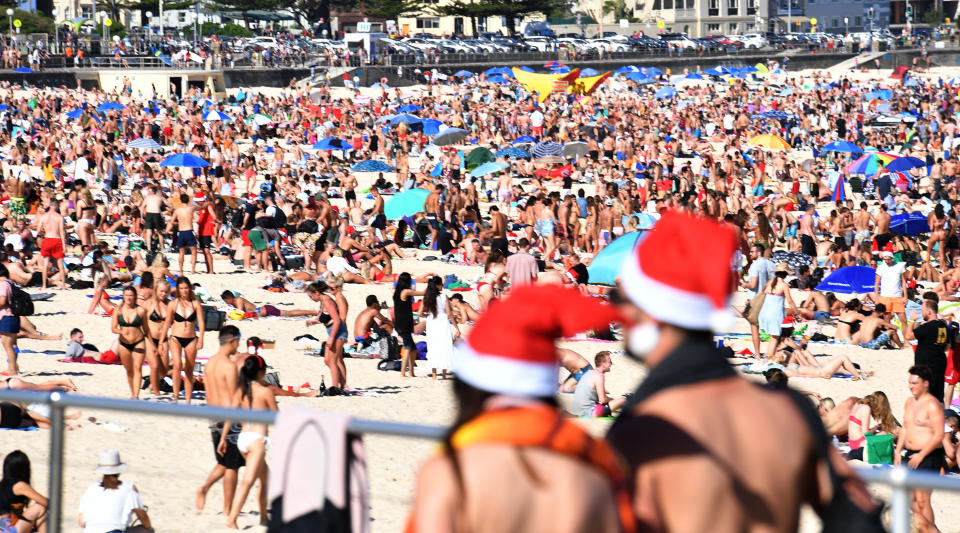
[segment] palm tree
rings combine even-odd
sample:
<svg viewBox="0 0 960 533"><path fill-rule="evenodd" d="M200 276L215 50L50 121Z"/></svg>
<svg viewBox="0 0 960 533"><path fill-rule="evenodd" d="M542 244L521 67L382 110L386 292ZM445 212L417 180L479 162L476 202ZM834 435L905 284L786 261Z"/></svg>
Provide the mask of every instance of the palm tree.
<svg viewBox="0 0 960 533"><path fill-rule="evenodd" d="M607 0L603 4L602 9L603 15L613 14L615 22L623 18L627 18L626 15L627 8L625 0Z"/></svg>

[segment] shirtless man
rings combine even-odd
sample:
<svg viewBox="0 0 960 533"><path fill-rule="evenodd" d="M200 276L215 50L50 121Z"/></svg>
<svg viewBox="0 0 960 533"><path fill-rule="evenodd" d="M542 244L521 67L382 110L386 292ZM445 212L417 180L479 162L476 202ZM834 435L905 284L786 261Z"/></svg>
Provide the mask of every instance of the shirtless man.
<svg viewBox="0 0 960 533"><path fill-rule="evenodd" d="M881 203L879 207L880 211L875 218L875 239L877 244L878 250L882 251L887 244L891 240L893 236L890 232L891 215L888 213L886 204Z"/></svg>
<svg viewBox="0 0 960 533"><path fill-rule="evenodd" d="M145 237L148 250L153 251L153 238L155 231L160 238L162 247L162 231L164 227L164 222L162 212L165 202L164 198L159 194L156 186L149 186L143 196L144 223Z"/></svg>
<svg viewBox="0 0 960 533"><path fill-rule="evenodd" d="M508 256L507 223L507 218L496 205L489 207L489 212L491 220L489 230L483 231L481 237L491 238L490 244L491 252L498 249L504 256Z"/></svg>
<svg viewBox="0 0 960 533"><path fill-rule="evenodd" d="M873 313L865 317L858 331L851 338L848 344L857 344L863 347L871 349L881 349L891 343L898 349L904 346L899 336L898 328L890 322L884 304L877 304L874 309Z"/></svg>
<svg viewBox="0 0 960 533"><path fill-rule="evenodd" d="M368 219L371 228L374 228L377 241L382 241L385 237L384 232L386 228L386 220L384 210L384 199L376 186L371 186L369 190L374 199L374 205L370 212Z"/></svg>
<svg viewBox="0 0 960 533"><path fill-rule="evenodd" d="M41 258L40 262L41 276L41 288L46 289L52 260L56 262L57 272L55 279L60 289L66 289L65 277L66 269L64 263L65 223L64 218L59 212L59 201L51 200L47 212L38 217L36 223L39 233L44 237L40 252Z"/></svg>
<svg viewBox="0 0 960 533"><path fill-rule="evenodd" d="M197 239L193 229L193 225L196 206L190 204L190 197L185 193L180 193L180 199L181 205L174 210L172 219L168 225L167 230L172 231L175 224L177 228L175 244L179 251L179 266L180 276L184 275L183 265L185 252L189 248L191 255L192 266L191 275L196 274L197 256Z"/></svg>
<svg viewBox="0 0 960 533"><path fill-rule="evenodd" d="M867 209L867 202L860 202L860 209L854 213L853 218L854 228L855 232L854 239L856 243L862 242L871 236L871 231L870 227L873 222L874 224L874 218Z"/></svg>
<svg viewBox="0 0 960 533"><path fill-rule="evenodd" d="M342 186L347 207L359 207L359 203L357 199L355 188L358 186L358 182L355 176L352 173L345 176L342 181Z"/></svg>
<svg viewBox="0 0 960 533"><path fill-rule="evenodd" d="M512 198L513 180L512 175L509 171L497 178L496 188L501 208L505 210L508 214L510 211Z"/></svg>
<svg viewBox="0 0 960 533"><path fill-rule="evenodd" d="M904 407L903 427L898 437L894 458L895 465L900 465L905 458L910 469L925 470L938 474L944 465L945 455L942 445L944 434L944 416L943 407L939 400L929 393L929 387L932 377L929 369L922 365L915 365L909 369L909 388L911 395L907 400ZM934 513L931 503L931 490L914 490L912 496L912 505L916 524L921 532L937 532ZM905 449L907 454L902 456Z"/></svg>
<svg viewBox="0 0 960 533"><path fill-rule="evenodd" d="M560 391L566 393L573 393L577 386L577 384L586 372L594 368L581 354L571 350L558 347L557 351L560 361L562 367L570 373L560 386Z"/></svg>
<svg viewBox="0 0 960 533"><path fill-rule="evenodd" d="M393 322L382 314L380 301L376 296L371 294L366 297L366 308L360 312L355 320L354 334L356 342L362 342L369 333L373 332L377 329L382 329L392 333L393 329Z"/></svg>
<svg viewBox="0 0 960 533"><path fill-rule="evenodd" d="M213 407L233 407L235 395L239 389L238 380L238 366L234 359L240 345L241 336L238 328L233 325L226 325L219 331L219 348L216 354L210 358L204 369L207 405ZM227 439L227 452L221 455L216 449L222 435L223 421L210 426L217 464L212 470L204 484L197 490L196 505L198 511L203 510L207 491L222 478L224 482L224 504L223 511L225 515L229 514L237 484L239 467L244 466L244 460L236 445L236 439ZM240 424L233 424L234 431L239 434Z"/></svg>
<svg viewBox="0 0 960 533"><path fill-rule="evenodd" d="M444 189L444 185L436 185L434 191L429 194L424 203L424 210L430 226L431 234L431 243L435 248L437 245L437 238L439 233L440 225L443 219L443 209L441 199L441 195Z"/></svg>
<svg viewBox="0 0 960 533"><path fill-rule="evenodd" d="M643 530L668 531L761 531L786 533L797 531L800 506L807 502L823 513L833 495L825 464L814 449L827 448L830 462L841 478L851 478L844 486L856 506L868 511L872 506L866 489L857 482L849 466L806 419L816 416L809 404L804 404L784 392L760 388L739 376L713 345L709 311L696 318L691 308L677 309L679 303L642 289L647 283L629 268L622 272L620 309L623 319L637 324L627 330L627 353L651 369L607 436L629 465L633 509ZM665 264L656 258L675 240L681 238L691 257L677 257L673 260L696 260L706 271L733 275L729 266L737 245L734 233L715 222L669 211L658 221L658 231L649 233L634 253L640 265ZM719 296L732 283L704 273L695 281ZM689 501L710 501L712 511L691 511ZM658 434L659 439L638 441L641 435ZM707 247L717 251L711 254L701 253ZM695 294L698 299L710 300L705 294Z"/></svg>
<svg viewBox="0 0 960 533"><path fill-rule="evenodd" d="M254 313L260 317L277 316L289 317L306 316L311 316L315 314L315 311L309 310L281 310L272 305L266 304L259 307L243 297L234 295L231 291L225 290L221 295L221 299L227 304L245 313Z"/></svg>
<svg viewBox="0 0 960 533"><path fill-rule="evenodd" d="M11 219L16 222L26 217L28 210L26 203L26 199L27 193L32 185L32 179L27 171L28 165L27 159L23 158L19 164L10 164L7 166L9 173L6 183L6 187L10 194L9 211Z"/></svg>
<svg viewBox="0 0 960 533"><path fill-rule="evenodd" d="M804 214L800 219L800 227L798 231L798 235L801 243L802 253L811 257L815 261L817 260L816 237L816 232L818 228L818 222L815 216L815 203L810 201Z"/></svg>

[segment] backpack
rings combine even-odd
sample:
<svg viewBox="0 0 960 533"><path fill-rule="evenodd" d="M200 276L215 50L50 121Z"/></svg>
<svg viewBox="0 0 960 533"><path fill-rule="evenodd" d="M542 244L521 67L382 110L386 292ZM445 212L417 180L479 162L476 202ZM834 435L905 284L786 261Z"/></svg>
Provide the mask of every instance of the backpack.
<svg viewBox="0 0 960 533"><path fill-rule="evenodd" d="M35 311L33 302L29 294L13 284L9 282L11 286L12 293L8 305L15 316L29 316L33 315Z"/></svg>
<svg viewBox="0 0 960 533"><path fill-rule="evenodd" d="M245 209L244 205L242 205L234 210L230 222L232 227L240 229L243 225L245 217Z"/></svg>
<svg viewBox="0 0 960 533"><path fill-rule="evenodd" d="M275 212L273 216L273 224L274 229L284 229L287 224L287 218L285 213L279 206L275 206Z"/></svg>
<svg viewBox="0 0 960 533"><path fill-rule="evenodd" d="M387 345L386 355L381 352L381 359L389 361L400 360L401 358L401 346L396 337L392 335L387 335L384 340L386 341Z"/></svg>

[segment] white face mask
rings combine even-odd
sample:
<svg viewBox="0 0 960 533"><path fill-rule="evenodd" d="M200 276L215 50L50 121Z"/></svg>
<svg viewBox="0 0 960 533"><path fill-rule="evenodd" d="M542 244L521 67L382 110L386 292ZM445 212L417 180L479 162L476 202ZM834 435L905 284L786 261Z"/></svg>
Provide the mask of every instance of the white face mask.
<svg viewBox="0 0 960 533"><path fill-rule="evenodd" d="M645 322L645 323L634 326L629 329L629 334L626 348L628 355L637 359L642 360L656 347L659 342L660 336L660 331L656 324L652 322Z"/></svg>

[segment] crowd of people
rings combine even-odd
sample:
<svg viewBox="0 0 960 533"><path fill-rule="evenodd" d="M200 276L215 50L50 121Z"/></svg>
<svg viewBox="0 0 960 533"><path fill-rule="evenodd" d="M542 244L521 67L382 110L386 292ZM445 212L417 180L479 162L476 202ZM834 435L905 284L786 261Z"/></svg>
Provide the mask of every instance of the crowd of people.
<svg viewBox="0 0 960 533"><path fill-rule="evenodd" d="M888 463L935 471L957 469L957 326L960 175L957 80L914 72L894 80L816 72L805 78L762 65L750 72L655 72L644 78L615 76L588 94L559 92L541 100L521 84L490 81L482 74L409 89L344 90L303 85L268 94L246 88L223 100L195 87L182 96L58 88L0 88L5 234L0 260L0 337L8 362L3 389L77 390L69 379L32 384L22 376L17 338L54 339L30 322L22 288L83 291L92 296L87 312L108 315L116 342L102 351L85 343L80 329L71 331L68 358L116 358L124 367L128 392L190 403L198 395L197 364L208 331L217 331L218 348L202 369L206 405L277 410L276 397L352 394L345 356L394 360L403 379L428 369L433 380L452 376L460 411L444 452L423 466L409 530L482 530L511 516L519 531L540 531L545 523L591 523L581 530L704 529L728 519L732 530L767 522L782 532L795 529L799 501L825 507L823 486L797 484L828 462L841 475L848 469L828 445L834 435L852 460L888 456ZM210 427L218 463L196 495L202 509L209 489L223 479L226 524L234 528L249 493L259 481L260 520L267 520L267 426L226 422ZM259 338L242 341L238 326L222 323L221 311L230 319L303 319L306 332L321 324L319 351L330 375L323 387L293 391L268 381ZM794 379L874 379L868 350L896 349L916 348L900 425L884 391L837 401L819 397L820 412L778 389ZM585 331L624 343L626 353L652 369L637 391L624 397L609 390L606 377L617 359L613 350L586 357L553 341ZM235 291L209 292L197 276L232 272L270 278L266 291L305 293L316 308L283 309ZM101 457L104 481L89 495L150 523L133 486L117 480L119 456ZM603 442L561 418L554 394L572 393L571 415L598 418L620 416ZM0 404L2 427L49 423L42 405ZM444 276L407 267L427 259L474 268L479 276ZM733 511L721 518L683 511L691 490ZM549 471L549 491L488 509L491 494L516 494L544 483L537 471ZM929 492L915 491L914 509L922 530L935 528ZM43 496L15 486L9 498L0 480L0 503L24 497L43 509ZM368 292L359 314L350 313L344 285ZM759 388L738 377L738 370L766 375L770 388ZM732 307L749 337L732 336L730 297L739 292ZM740 352L716 346L714 335L747 346ZM528 458L505 451L515 445L540 448ZM91 521L96 506L85 496L81 520ZM675 456L680 448L709 460L685 462ZM388 284L393 297L384 303L371 289ZM851 496L868 513L867 494L858 488ZM827 358L813 352L819 343L839 349ZM503 425L527 428L509 436L490 429ZM638 448L639 437L653 433L663 436ZM613 274L595 267L614 256ZM553 430L570 438L542 441ZM574 504L557 513L560 498ZM557 366L569 373L558 384Z"/></svg>

